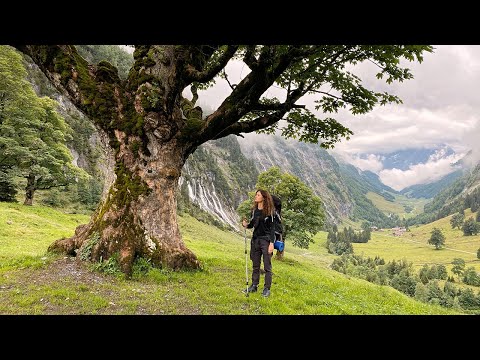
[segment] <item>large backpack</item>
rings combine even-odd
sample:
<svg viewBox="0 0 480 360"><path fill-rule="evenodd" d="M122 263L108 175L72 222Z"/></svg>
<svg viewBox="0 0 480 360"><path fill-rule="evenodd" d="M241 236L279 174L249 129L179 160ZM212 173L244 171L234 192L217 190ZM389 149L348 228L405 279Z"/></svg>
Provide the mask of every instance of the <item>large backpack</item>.
<svg viewBox="0 0 480 360"><path fill-rule="evenodd" d="M274 205L275 211L273 219L274 230L275 232L275 237L274 248L281 252L284 250L283 229L281 214L281 209L282 205L281 200L278 196L274 195L272 195L271 194Z"/></svg>

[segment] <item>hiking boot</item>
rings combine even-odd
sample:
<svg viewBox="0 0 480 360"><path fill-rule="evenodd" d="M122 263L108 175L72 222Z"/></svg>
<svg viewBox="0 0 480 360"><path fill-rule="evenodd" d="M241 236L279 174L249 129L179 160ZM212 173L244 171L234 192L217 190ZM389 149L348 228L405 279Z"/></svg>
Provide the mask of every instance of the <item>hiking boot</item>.
<svg viewBox="0 0 480 360"><path fill-rule="evenodd" d="M245 290L244 288L243 292L245 293L249 293L256 292L257 290L257 285L252 285L247 289Z"/></svg>
<svg viewBox="0 0 480 360"><path fill-rule="evenodd" d="M262 294L263 297L269 297L270 295L270 290L268 288L264 288Z"/></svg>

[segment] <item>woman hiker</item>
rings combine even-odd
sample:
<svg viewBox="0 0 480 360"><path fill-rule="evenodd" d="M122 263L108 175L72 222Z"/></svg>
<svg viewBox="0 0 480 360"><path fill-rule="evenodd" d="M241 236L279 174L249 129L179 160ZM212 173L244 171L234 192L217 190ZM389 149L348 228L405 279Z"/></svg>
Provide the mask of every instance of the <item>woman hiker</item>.
<svg viewBox="0 0 480 360"><path fill-rule="evenodd" d="M258 189L256 192L252 209L252 216L249 223L244 217L242 224L244 228L254 228L251 241L250 254L250 258L252 261L252 285L243 292L249 293L256 292L259 284L261 260L263 256L265 274L264 287L262 294L265 298L269 296L272 282L272 271L271 258L273 254L275 236L273 226L273 222L274 204L271 196L266 190Z"/></svg>

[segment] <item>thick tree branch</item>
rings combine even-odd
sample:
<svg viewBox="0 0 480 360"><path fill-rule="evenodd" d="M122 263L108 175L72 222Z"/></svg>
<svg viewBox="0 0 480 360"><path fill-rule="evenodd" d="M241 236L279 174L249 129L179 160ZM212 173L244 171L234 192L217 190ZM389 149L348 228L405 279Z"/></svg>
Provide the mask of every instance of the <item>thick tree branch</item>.
<svg viewBox="0 0 480 360"><path fill-rule="evenodd" d="M69 97L76 106L81 106L81 100L79 94L75 92L71 86L69 86L69 81L78 78L77 63L84 62L80 65L84 68L88 67L87 62L77 54L75 47L72 45L17 45L16 48L31 58L58 90ZM93 77L87 70L82 76L88 76Z"/></svg>
<svg viewBox="0 0 480 360"><path fill-rule="evenodd" d="M251 46L247 46L245 54L243 58L244 63L252 70L256 69L258 66L258 61L255 57L255 54L254 54L256 47L255 45L249 45Z"/></svg>
<svg viewBox="0 0 480 360"><path fill-rule="evenodd" d="M263 109L259 109L259 111L266 110L274 110L274 112L266 115L262 115L253 120L248 121L236 122L226 128L214 136L213 139L224 137L233 134L240 136L240 133L247 133L259 130L264 129L274 124L282 119L284 115L294 108L305 108L305 105L295 104L305 93L299 89L296 89L290 93L285 102L280 104L256 104L252 107L264 107Z"/></svg>
<svg viewBox="0 0 480 360"><path fill-rule="evenodd" d="M260 97L288 67L297 59L298 47L294 46L285 51L277 55L276 46L265 46L261 51L258 62L258 67L250 72L234 89L231 93L214 113L207 117L205 125L194 142L194 145L203 143L211 139L218 138L220 134L225 134L224 129L230 127L258 105ZM295 93L288 99L284 113L288 112L293 106L293 103L298 99L299 94Z"/></svg>
<svg viewBox="0 0 480 360"><path fill-rule="evenodd" d="M274 124L282 119L287 112L286 110L280 110L271 114L259 117L255 119L247 121L238 122L233 124L226 128L216 135L213 139L217 139L233 134L238 136L242 133L250 133L259 130L264 129Z"/></svg>
<svg viewBox="0 0 480 360"><path fill-rule="evenodd" d="M211 80L227 65L228 61L232 58L239 47L238 45L229 45L223 53L212 63L207 61L202 68L202 70L198 70L192 63L187 64L185 69L186 73L186 80L187 84L193 82L198 82L203 83L207 82Z"/></svg>
<svg viewBox="0 0 480 360"><path fill-rule="evenodd" d="M273 104L257 104L252 107L253 112L254 111L274 111L284 109L287 103L275 103ZM290 108L304 108L307 106L298 104L293 104Z"/></svg>
<svg viewBox="0 0 480 360"><path fill-rule="evenodd" d="M69 98L76 107L84 112L101 127L105 130L111 130L112 125L119 116L123 106L120 98L123 94L121 87L121 82L116 68L106 61L102 61L96 67L90 64L80 56L74 45L16 45L16 48L30 57L58 90Z"/></svg>
<svg viewBox="0 0 480 360"><path fill-rule="evenodd" d="M195 105L197 100L198 100L198 96L197 87L194 83L191 87L191 91L193 96L191 102L193 106Z"/></svg>

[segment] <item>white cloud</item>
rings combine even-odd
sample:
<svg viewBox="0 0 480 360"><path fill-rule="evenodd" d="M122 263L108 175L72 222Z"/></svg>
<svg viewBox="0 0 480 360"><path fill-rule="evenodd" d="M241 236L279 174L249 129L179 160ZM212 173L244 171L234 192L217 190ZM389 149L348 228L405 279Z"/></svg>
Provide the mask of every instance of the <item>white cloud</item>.
<svg viewBox="0 0 480 360"><path fill-rule="evenodd" d="M455 170L452 166L452 164L459 160L463 155L452 155L444 158L438 159L438 156L432 155L427 163L410 166L409 170L403 171L395 168L393 169L384 169L379 172L379 177L382 182L396 190L401 190L406 187L413 185L433 182L438 180Z"/></svg>
<svg viewBox="0 0 480 360"><path fill-rule="evenodd" d="M340 155L345 162L349 163L362 170L363 172L368 170L378 174L383 168L383 162L382 164L383 157L378 155L373 154L369 154L365 157L361 157L356 154L352 155L345 153Z"/></svg>
<svg viewBox="0 0 480 360"><path fill-rule="evenodd" d="M386 153L411 148L424 148L438 146L444 144L448 145L457 151L463 151L474 143L466 144L464 140L467 135L477 131L479 118L474 109L468 105L448 106L435 110L425 108L417 109L404 107L400 105L393 106L377 108L371 113L365 115L354 117L350 115L344 123L355 133L349 140L343 140L335 146L333 151L339 153Z"/></svg>

